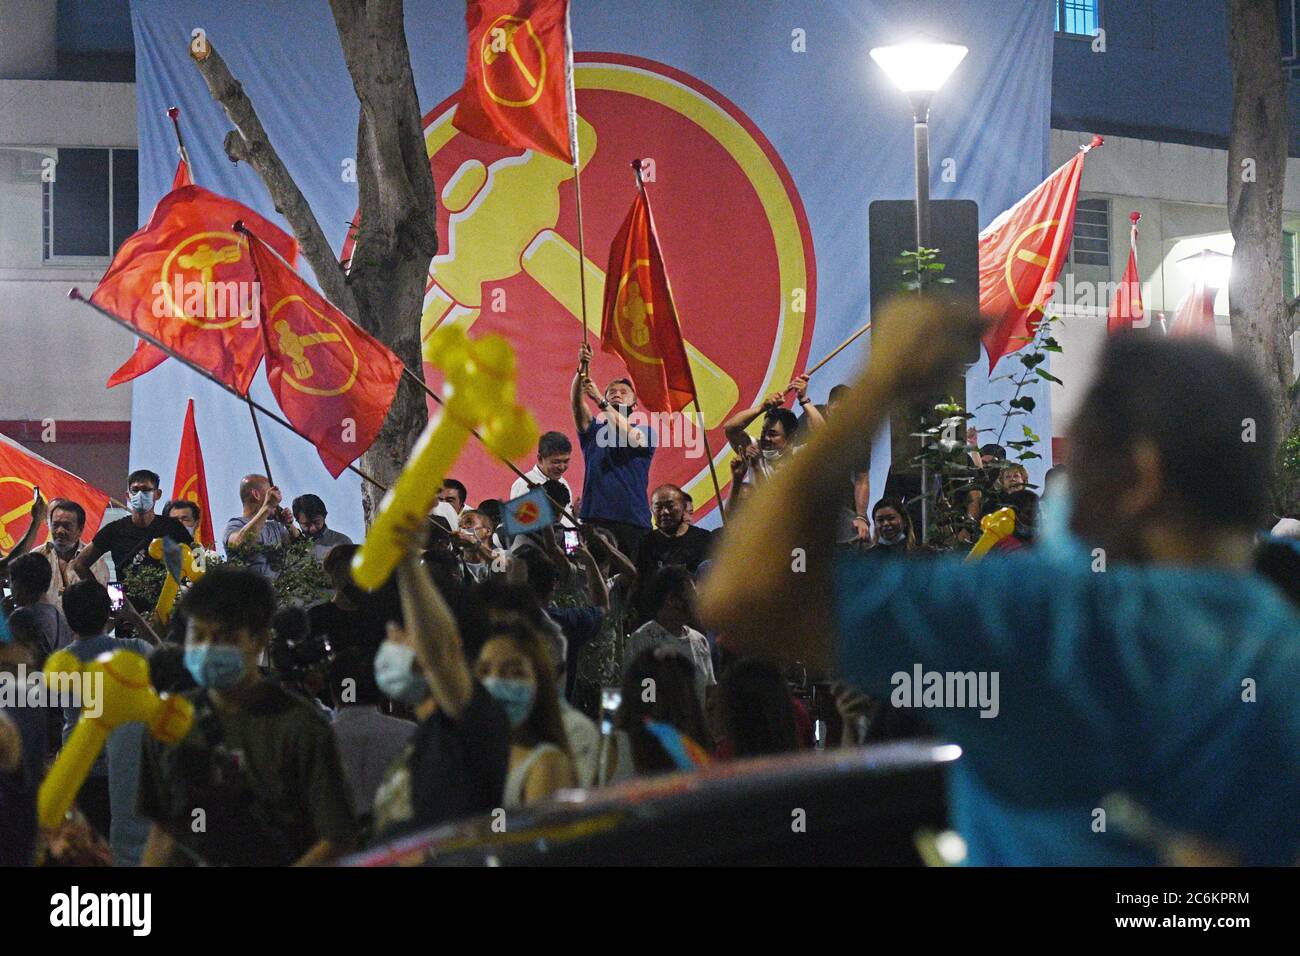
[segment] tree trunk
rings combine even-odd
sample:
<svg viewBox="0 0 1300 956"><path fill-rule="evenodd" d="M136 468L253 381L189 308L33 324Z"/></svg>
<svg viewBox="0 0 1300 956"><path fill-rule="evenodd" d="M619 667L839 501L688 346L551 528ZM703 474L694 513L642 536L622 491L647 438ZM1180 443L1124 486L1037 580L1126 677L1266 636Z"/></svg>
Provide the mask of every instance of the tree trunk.
<svg viewBox="0 0 1300 956"><path fill-rule="evenodd" d="M1235 349L1258 369L1269 390L1281 437L1292 434L1299 422L1293 388L1296 378L1290 339L1296 318L1283 299L1282 212L1287 150L1287 87L1280 54L1280 24L1275 0L1229 0L1229 45L1233 82L1233 112L1228 157L1227 201L1229 222L1235 245L1229 291L1231 328ZM1294 510L1297 502L1297 481L1283 476L1278 483L1278 511Z"/></svg>
<svg viewBox="0 0 1300 956"><path fill-rule="evenodd" d="M339 263L304 197L278 156L251 103L214 47L194 59L210 90L237 129L228 135L224 147L231 160L247 160L259 174L275 205L290 224L325 296L394 352L417 379L422 380L421 313L429 263L437 250L435 189L424 141L422 122L404 30L402 0L330 0L345 60L361 105L357 139L358 219L348 269ZM381 485L392 487L427 419L427 396L416 382L404 377L380 434L361 459L360 468ZM363 483L362 502L367 525L383 494L368 482Z"/></svg>

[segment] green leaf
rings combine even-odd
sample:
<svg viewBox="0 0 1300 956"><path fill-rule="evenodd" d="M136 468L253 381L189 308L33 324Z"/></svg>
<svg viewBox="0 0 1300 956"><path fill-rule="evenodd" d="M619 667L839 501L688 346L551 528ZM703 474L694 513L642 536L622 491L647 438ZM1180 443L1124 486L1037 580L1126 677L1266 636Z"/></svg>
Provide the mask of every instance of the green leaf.
<svg viewBox="0 0 1300 956"><path fill-rule="evenodd" d="M1062 381L1044 370L1040 369L1035 371L1040 378L1059 385L1063 385Z"/></svg>

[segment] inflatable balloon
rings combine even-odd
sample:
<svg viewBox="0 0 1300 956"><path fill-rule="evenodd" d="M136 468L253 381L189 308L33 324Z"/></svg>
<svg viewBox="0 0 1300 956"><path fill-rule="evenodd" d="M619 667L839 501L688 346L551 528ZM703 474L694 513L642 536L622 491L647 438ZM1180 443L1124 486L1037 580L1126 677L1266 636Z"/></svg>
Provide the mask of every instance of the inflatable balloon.
<svg viewBox="0 0 1300 956"><path fill-rule="evenodd" d="M981 521L982 535L964 560L971 561L980 559L999 542L1015 531L1015 511L1009 507L1004 507L986 516Z"/></svg>
<svg viewBox="0 0 1300 956"><path fill-rule="evenodd" d="M490 450L504 459L514 460L534 449L539 429L530 413L516 403L515 385L516 367L514 351L505 338L494 334L471 341L459 326L442 325L429 337L425 349L426 360L443 371L446 379L444 407L420 436L403 471L382 501L364 542L352 561L352 577L359 587L373 592L385 584L404 554L393 529L413 519L423 519L433 506L444 479L461 452L472 430L482 426L481 437Z"/></svg>
<svg viewBox="0 0 1300 956"><path fill-rule="evenodd" d="M163 537L152 540L147 551L150 557L162 563L167 573L166 579L154 610L159 624L165 626L168 622L183 579L193 583L203 576L206 564L204 551L200 548L193 549L188 545L179 543L170 538Z"/></svg>
<svg viewBox="0 0 1300 956"><path fill-rule="evenodd" d="M94 685L95 695L83 693L83 714L38 789L38 818L42 828L53 829L62 822L112 731L123 724L138 721L145 723L151 735L165 743L176 743L188 734L193 722L193 705L179 695L158 694L150 684L148 662L142 655L126 650L117 650L102 655L92 662L84 663L68 650L61 650L49 657L43 670L51 688Z"/></svg>

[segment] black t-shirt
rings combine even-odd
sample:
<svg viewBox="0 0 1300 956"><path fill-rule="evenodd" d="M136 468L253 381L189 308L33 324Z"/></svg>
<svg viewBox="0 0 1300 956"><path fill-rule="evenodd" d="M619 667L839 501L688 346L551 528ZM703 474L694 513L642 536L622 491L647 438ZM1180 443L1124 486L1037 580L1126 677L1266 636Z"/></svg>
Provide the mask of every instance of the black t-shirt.
<svg viewBox="0 0 1300 956"><path fill-rule="evenodd" d="M148 562L155 563L147 554L150 541L156 538L167 537L179 543L192 544L192 538L188 530L174 517L156 515L147 526L137 526L129 515L104 525L93 538L92 545L98 552L111 554L117 579L121 580L130 568Z"/></svg>
<svg viewBox="0 0 1300 956"><path fill-rule="evenodd" d="M656 529L645 535L638 550L635 563L643 585L647 585L654 572L665 565L682 565L693 574L698 568L699 564L707 558L713 532L691 525L683 536L669 537Z"/></svg>
<svg viewBox="0 0 1300 956"><path fill-rule="evenodd" d="M195 704L195 721L188 735L176 745L165 745L149 736L145 738L138 785L137 814L165 827L178 844L170 862L174 866L193 862L194 855L215 865L288 865L320 839L346 843L356 835L351 799L331 727L313 704L270 681L262 681L248 705L238 711L216 711L203 690L184 694ZM198 808L204 810L205 829L192 829Z"/></svg>
<svg viewBox="0 0 1300 956"><path fill-rule="evenodd" d="M418 726L402 758L392 768L375 795L375 818L378 837L385 839L416 829L423 829L476 814L487 813L502 805L508 768L511 730L505 711L476 680L470 701L456 720L438 710Z"/></svg>

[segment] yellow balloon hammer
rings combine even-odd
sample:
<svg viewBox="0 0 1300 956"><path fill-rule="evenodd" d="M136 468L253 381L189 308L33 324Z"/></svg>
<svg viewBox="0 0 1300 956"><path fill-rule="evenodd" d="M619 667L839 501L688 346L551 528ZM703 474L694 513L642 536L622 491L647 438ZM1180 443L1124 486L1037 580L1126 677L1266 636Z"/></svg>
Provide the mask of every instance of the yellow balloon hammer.
<svg viewBox="0 0 1300 956"><path fill-rule="evenodd" d="M472 429L482 426L482 438L491 451L513 461L534 449L539 431L531 414L516 403L516 365L514 351L506 339L494 334L471 341L459 326L443 325L430 336L425 345L425 359L445 372L445 403L439 416L429 423L413 448L407 464L383 500L364 541L352 564L352 577L359 587L373 592L384 585L403 556L403 549L393 530L413 518L422 520L433 506L444 478L462 451Z"/></svg>
<svg viewBox="0 0 1300 956"><path fill-rule="evenodd" d="M1015 511L1009 507L1005 507L984 517L981 521L982 535L966 557L966 561L979 560L999 542L1015 531Z"/></svg>
<svg viewBox="0 0 1300 956"><path fill-rule="evenodd" d="M38 789L38 819L42 828L53 829L63 820L112 731L123 724L135 721L144 722L154 737L166 743L176 743L189 732L193 721L193 705L184 697L157 693L150 684L148 664L145 658L131 651L117 650L84 664L71 652L64 650L50 656L43 670L51 690L67 690L79 686L83 705L81 717Z"/></svg>

